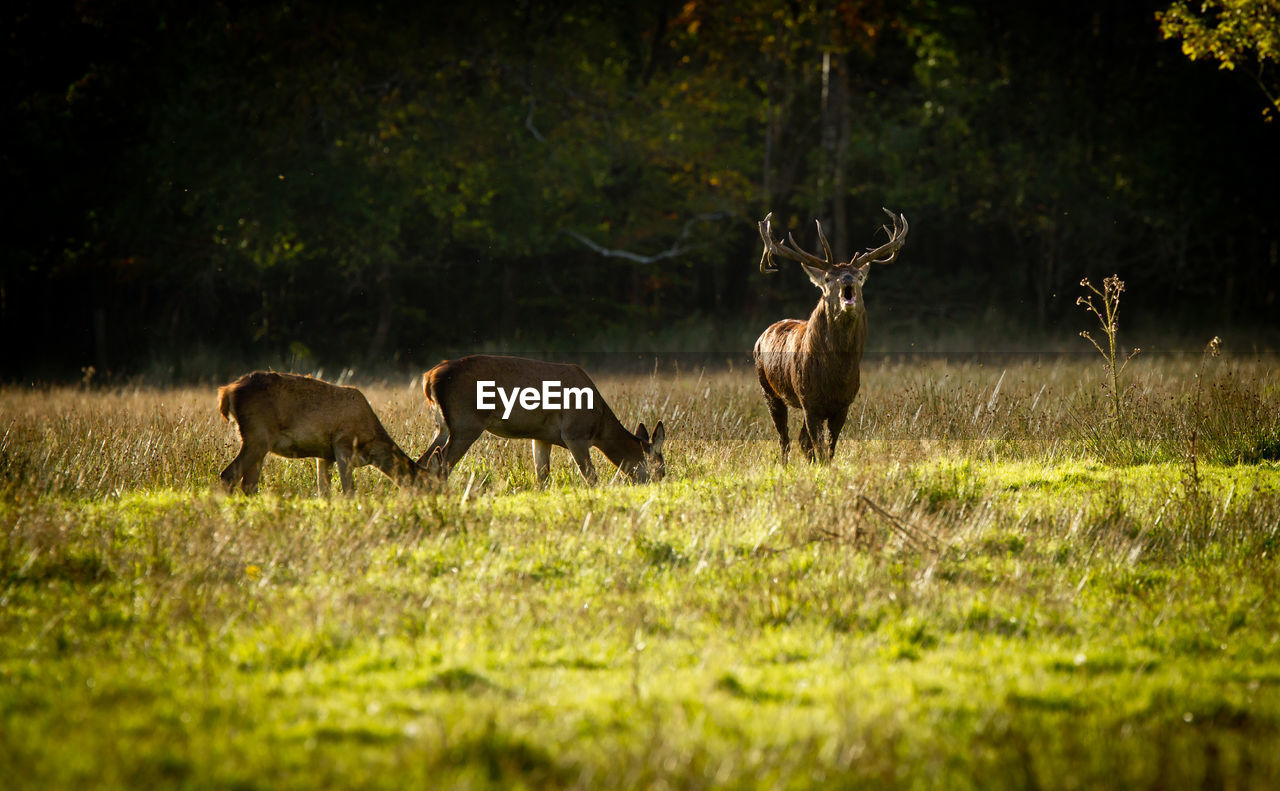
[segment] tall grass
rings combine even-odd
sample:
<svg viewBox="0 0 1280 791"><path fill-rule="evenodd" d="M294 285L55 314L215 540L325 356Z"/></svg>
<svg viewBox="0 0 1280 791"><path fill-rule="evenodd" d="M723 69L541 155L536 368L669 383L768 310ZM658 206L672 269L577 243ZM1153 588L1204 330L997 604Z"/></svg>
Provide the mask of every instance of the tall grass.
<svg viewBox="0 0 1280 791"><path fill-rule="evenodd" d="M782 464L752 372L722 370L596 378L624 422L666 420L668 479L661 484L585 486L566 452L555 453L551 487L536 487L528 443L482 438L440 490L408 494L368 467L358 472L356 498L314 498L312 463L271 459L258 498L214 494L212 484L239 447L234 430L217 416L213 390L3 390L0 411L0 774L11 787L764 787L952 788L1267 787L1279 781L1278 734L1280 467L1276 462L1277 372L1269 359L1145 356L1130 366L1129 457L1102 457L1079 416L1106 410L1084 360L884 361L870 365L832 465ZM414 455L432 438L421 395L407 380L363 387L391 435ZM1197 497L1185 487L1186 429L1196 372L1202 372Z"/></svg>
<svg viewBox="0 0 1280 791"><path fill-rule="evenodd" d="M1276 407L1280 376L1269 356L1214 359L1204 366L1195 355L1151 357L1134 365L1127 409L1129 420L1123 433L1098 431L1107 408L1092 381L1090 363L1077 357L1015 358L957 362L938 358L881 361L865 365L864 388L853 405L841 445L841 456L864 457L870 443L905 452L908 447L922 451L961 442L965 453L988 459L1034 457L1069 460L1092 458L1116 463L1173 462L1185 457L1187 421L1195 413L1200 457L1211 463L1252 463L1280 458L1280 420ZM0 389L0 485L13 498L37 496L100 497L158 488L195 492L205 490L238 449L237 431L217 415L214 388L28 389ZM690 478L732 457L739 469L771 459L769 451L749 444L773 438L752 372L700 369L675 373L598 377L604 393L627 426L666 419L677 471L684 464ZM415 382L375 383L363 388L392 436L413 456L425 449L435 430ZM483 484L504 492L532 485L528 446L485 436L464 460L457 476L476 474ZM268 463L266 486L286 495L309 492L314 469L311 463L276 459ZM391 489L376 473L366 469L360 476L362 488ZM564 480L573 467L563 454L555 454Z"/></svg>

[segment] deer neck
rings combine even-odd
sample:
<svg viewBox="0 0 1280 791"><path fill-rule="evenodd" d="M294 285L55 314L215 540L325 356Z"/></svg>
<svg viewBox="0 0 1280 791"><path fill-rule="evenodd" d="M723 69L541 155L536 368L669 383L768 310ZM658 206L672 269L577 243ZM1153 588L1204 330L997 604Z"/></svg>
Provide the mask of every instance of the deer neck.
<svg viewBox="0 0 1280 791"><path fill-rule="evenodd" d="M415 466L414 461L393 441L388 440L388 444L369 454L369 461L382 472L402 486L412 479Z"/></svg>
<svg viewBox="0 0 1280 791"><path fill-rule="evenodd" d="M819 301L808 321L804 342L810 354L832 354L861 353L866 332L865 311L860 305L856 310L844 311L831 307L825 299Z"/></svg>
<svg viewBox="0 0 1280 791"><path fill-rule="evenodd" d="M622 425L620 421L610 412L604 419L605 428L601 430L595 445L606 457L614 465L625 469L624 464L635 465L644 461L643 447L639 439Z"/></svg>

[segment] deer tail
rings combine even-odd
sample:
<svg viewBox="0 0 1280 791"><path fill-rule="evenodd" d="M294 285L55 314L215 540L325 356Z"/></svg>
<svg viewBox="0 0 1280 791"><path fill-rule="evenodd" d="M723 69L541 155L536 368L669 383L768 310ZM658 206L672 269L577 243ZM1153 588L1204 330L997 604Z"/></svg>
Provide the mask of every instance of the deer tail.
<svg viewBox="0 0 1280 791"><path fill-rule="evenodd" d="M423 373L422 379L423 391L429 410L435 419L438 428L444 425L443 412L441 405L441 399L437 390L444 367L442 363Z"/></svg>
<svg viewBox="0 0 1280 791"><path fill-rule="evenodd" d="M422 378L423 392L428 404L436 405L440 404L436 389L440 375L442 366L437 365L424 373Z"/></svg>
<svg viewBox="0 0 1280 791"><path fill-rule="evenodd" d="M226 385L219 388L218 393L218 409L224 421L229 421L229 417L233 410L233 396L234 390L233 385Z"/></svg>

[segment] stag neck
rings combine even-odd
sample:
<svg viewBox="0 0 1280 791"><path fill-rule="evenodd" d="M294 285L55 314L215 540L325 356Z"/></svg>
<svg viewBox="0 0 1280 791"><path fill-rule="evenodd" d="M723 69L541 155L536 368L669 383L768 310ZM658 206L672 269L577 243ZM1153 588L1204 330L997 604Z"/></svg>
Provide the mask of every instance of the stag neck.
<svg viewBox="0 0 1280 791"><path fill-rule="evenodd" d="M866 315L864 307L859 306L856 310L847 312L835 310L826 299L821 299L815 308L808 322L808 328L805 334L805 344L809 352L839 353L861 351L862 342L860 338L865 338Z"/></svg>

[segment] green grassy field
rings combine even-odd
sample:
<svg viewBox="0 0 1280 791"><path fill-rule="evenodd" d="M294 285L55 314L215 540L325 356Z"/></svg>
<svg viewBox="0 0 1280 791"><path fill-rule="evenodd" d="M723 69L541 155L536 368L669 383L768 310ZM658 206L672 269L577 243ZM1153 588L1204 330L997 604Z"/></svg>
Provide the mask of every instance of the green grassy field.
<svg viewBox="0 0 1280 791"><path fill-rule="evenodd" d="M442 490L406 495L370 467L356 473L356 498L315 499L312 462L269 460L258 498L214 494L210 484L239 447L234 430L217 417L213 389L103 391L3 389L0 398L0 772L5 788L995 788L1274 788L1280 786L1280 375L1270 358L1149 357L1130 365L1122 425L1110 422L1097 361L879 362L868 367L834 464L782 464L751 370L596 377L624 422L666 420L668 480L652 485L583 486L566 452L554 454L552 486L536 488L527 443L481 439ZM420 394L408 381L364 387L391 434L415 455L433 434Z"/></svg>

